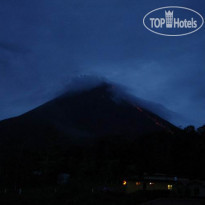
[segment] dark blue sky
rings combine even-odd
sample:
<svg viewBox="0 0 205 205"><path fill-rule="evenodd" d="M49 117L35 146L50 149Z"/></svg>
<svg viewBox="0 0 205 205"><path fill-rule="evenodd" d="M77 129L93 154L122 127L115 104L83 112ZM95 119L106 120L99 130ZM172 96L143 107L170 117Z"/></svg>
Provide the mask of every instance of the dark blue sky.
<svg viewBox="0 0 205 205"><path fill-rule="evenodd" d="M137 96L160 104L182 116L185 120L178 118L171 120L178 125L192 124L199 126L205 123L205 42L205 27L193 34L182 37L165 37L154 34L145 29L142 22L144 15L148 12L158 7L174 5L192 8L205 16L205 0L199 0L107 0L17 0L0 0L0 24L1 28L0 35L0 120L21 114L55 97L68 83L74 77L81 75L87 75L102 76L110 80L128 87L131 93Z"/></svg>

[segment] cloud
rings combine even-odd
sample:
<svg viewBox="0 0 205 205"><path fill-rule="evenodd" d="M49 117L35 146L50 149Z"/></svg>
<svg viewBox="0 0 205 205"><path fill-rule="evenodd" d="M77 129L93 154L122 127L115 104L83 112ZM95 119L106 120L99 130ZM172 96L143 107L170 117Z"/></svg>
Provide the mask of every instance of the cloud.
<svg viewBox="0 0 205 205"><path fill-rule="evenodd" d="M1 42L0 43L0 49L12 52L25 54L25 53L29 52L29 49L23 47L16 44Z"/></svg>

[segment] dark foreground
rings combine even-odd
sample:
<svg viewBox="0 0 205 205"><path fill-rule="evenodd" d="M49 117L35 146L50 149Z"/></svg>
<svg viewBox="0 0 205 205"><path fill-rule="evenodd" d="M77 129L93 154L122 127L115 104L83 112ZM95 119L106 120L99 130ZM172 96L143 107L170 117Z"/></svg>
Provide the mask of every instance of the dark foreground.
<svg viewBox="0 0 205 205"><path fill-rule="evenodd" d="M72 184L72 185L51 186L31 188L22 188L22 193L14 193L10 192L4 193L4 190L1 190L0 199L0 204L5 205L15 205L19 204L24 205L81 205L135 205L142 204L147 205L176 204L197 205L201 205L205 204L205 199L193 198L184 198L168 197L163 199L159 195L153 194L149 195L141 193L130 194L126 194L123 192L111 192L105 191L101 189L93 189L89 184L86 188L85 184L80 187L80 184L76 185Z"/></svg>

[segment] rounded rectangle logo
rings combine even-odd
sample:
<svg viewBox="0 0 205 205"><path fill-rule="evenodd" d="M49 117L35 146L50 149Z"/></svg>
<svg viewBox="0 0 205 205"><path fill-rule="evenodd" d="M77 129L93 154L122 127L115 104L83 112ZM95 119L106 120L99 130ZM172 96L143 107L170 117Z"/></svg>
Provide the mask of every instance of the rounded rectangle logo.
<svg viewBox="0 0 205 205"><path fill-rule="evenodd" d="M191 34L197 31L202 27L204 23L204 19L201 14L194 10L189 8L178 6L168 6L166 7L161 7L153 10L149 12L144 16L143 21L145 28L154 33L159 35L168 36L182 36L186 35Z"/></svg>

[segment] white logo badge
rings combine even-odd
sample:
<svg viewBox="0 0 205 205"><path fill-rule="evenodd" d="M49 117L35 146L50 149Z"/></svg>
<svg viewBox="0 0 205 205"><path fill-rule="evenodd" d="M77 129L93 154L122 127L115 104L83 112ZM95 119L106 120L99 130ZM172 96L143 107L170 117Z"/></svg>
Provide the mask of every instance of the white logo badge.
<svg viewBox="0 0 205 205"><path fill-rule="evenodd" d="M197 31L203 26L204 22L202 15L195 11L191 9L183 7L175 6L169 6L165 7L161 7L151 11L144 16L143 21L144 26L150 31L156 34L167 36L182 36L187 35L193 33Z"/></svg>

